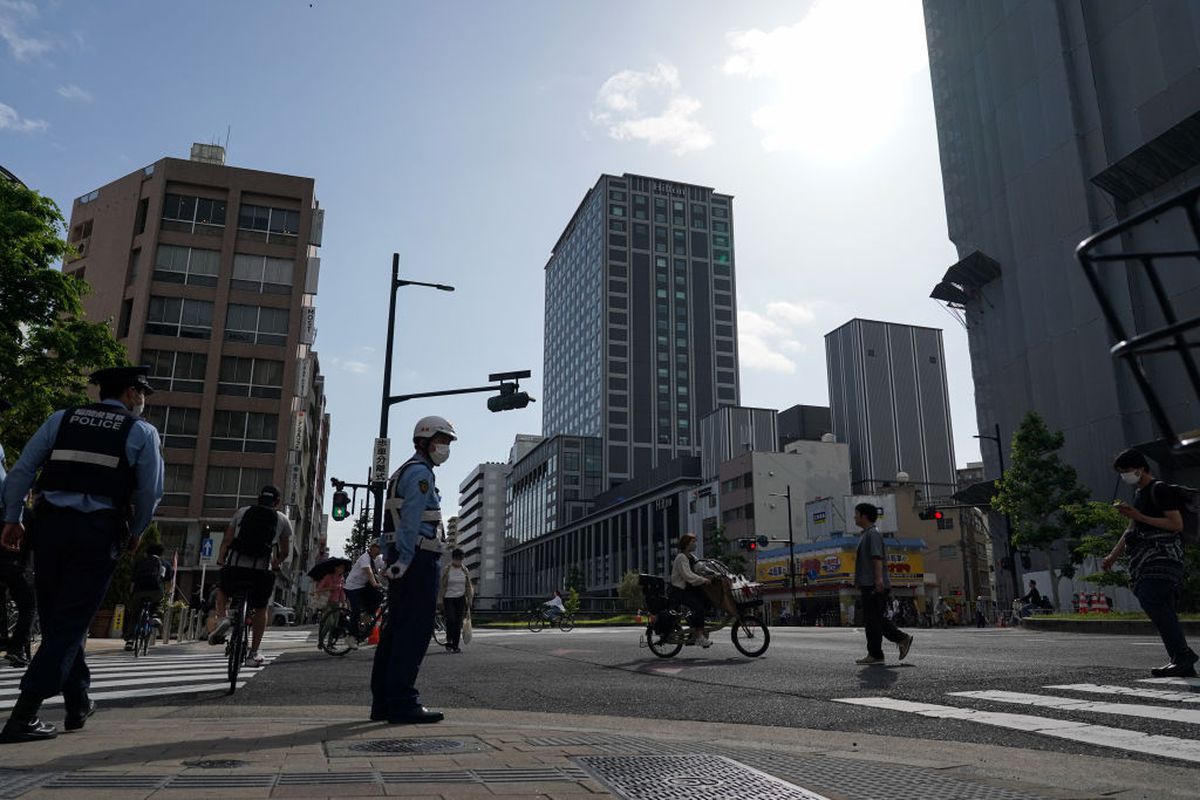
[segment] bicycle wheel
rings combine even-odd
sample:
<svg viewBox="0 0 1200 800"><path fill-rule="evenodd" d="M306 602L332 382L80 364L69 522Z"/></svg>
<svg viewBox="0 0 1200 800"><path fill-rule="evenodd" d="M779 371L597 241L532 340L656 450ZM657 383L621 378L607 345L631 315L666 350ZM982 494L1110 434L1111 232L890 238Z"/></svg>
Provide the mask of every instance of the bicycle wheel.
<svg viewBox="0 0 1200 800"><path fill-rule="evenodd" d="M246 601L242 601L237 607L238 610L233 620L229 633L229 642L227 647L228 665L228 676L230 683L229 695L236 691L238 674L247 654L248 644L246 640L249 632L246 623L247 612Z"/></svg>
<svg viewBox="0 0 1200 800"><path fill-rule="evenodd" d="M151 635L150 617L148 608L145 608L139 618L138 625L136 631L136 636L134 649L135 659L139 654L144 655L148 655L149 642Z"/></svg>
<svg viewBox="0 0 1200 800"><path fill-rule="evenodd" d="M351 641L353 635L350 630L349 619L348 615L339 615L337 623L330 628L325 637L322 649L328 654L335 656L343 656L352 649Z"/></svg>
<svg viewBox="0 0 1200 800"><path fill-rule="evenodd" d="M655 631L653 625L647 627L645 634L648 646L652 653L660 658L671 658L678 654L683 647L683 643L681 639L676 638L672 641L672 636L660 637Z"/></svg>
<svg viewBox="0 0 1200 800"><path fill-rule="evenodd" d="M325 611L319 621L318 638L318 650L325 650L325 643L330 632L336 628L341 615L341 609L337 607L331 607Z"/></svg>
<svg viewBox="0 0 1200 800"><path fill-rule="evenodd" d="M558 626L561 631L568 632L572 630L574 626L574 619L572 615L564 614L559 617Z"/></svg>
<svg viewBox="0 0 1200 800"><path fill-rule="evenodd" d="M539 612L532 612L529 618L528 625L529 630L535 632L540 632L545 626L546 618Z"/></svg>
<svg viewBox="0 0 1200 800"><path fill-rule="evenodd" d="M435 616L433 635L433 640L440 646L445 646L447 641L446 636L446 630L444 616L440 613Z"/></svg>
<svg viewBox="0 0 1200 800"><path fill-rule="evenodd" d="M769 630L766 626L757 616L747 615L734 622L731 631L731 638L734 645L742 654L751 657L757 657L766 652L770 642L770 635Z"/></svg>

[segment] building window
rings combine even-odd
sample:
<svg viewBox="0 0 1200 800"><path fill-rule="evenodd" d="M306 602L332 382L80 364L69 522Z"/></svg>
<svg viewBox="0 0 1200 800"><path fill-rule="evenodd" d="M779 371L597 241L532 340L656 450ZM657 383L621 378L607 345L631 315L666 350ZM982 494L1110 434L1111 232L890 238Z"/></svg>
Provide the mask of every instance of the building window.
<svg viewBox="0 0 1200 800"><path fill-rule="evenodd" d="M261 293L288 294L292 292L294 264L291 260L235 253L231 289Z"/></svg>
<svg viewBox="0 0 1200 800"><path fill-rule="evenodd" d="M273 237L283 237L285 242L292 241L298 236L300 216L300 211L247 204L242 203L239 210L239 229L264 234L267 242Z"/></svg>
<svg viewBox="0 0 1200 800"><path fill-rule="evenodd" d="M217 394L233 396L276 399L281 397L283 380L284 365L282 361L242 357L224 356L221 361Z"/></svg>
<svg viewBox="0 0 1200 800"><path fill-rule="evenodd" d="M937 530L954 530L954 520L950 517L943 516L942 518L937 520Z"/></svg>
<svg viewBox="0 0 1200 800"><path fill-rule="evenodd" d="M610 205L610 215L614 217L625 217L625 209L622 205Z"/></svg>
<svg viewBox="0 0 1200 800"><path fill-rule="evenodd" d="M200 410L195 408L147 405L143 417L157 429L162 437L164 447L191 449L195 449L199 426Z"/></svg>
<svg viewBox="0 0 1200 800"><path fill-rule="evenodd" d="M152 367L149 376L156 389L196 393L202 393L207 363L207 355L203 353L176 352L151 349L142 349L141 362Z"/></svg>
<svg viewBox="0 0 1200 800"><path fill-rule="evenodd" d="M943 545L939 547L939 558L955 558L957 554L957 550L955 545Z"/></svg>
<svg viewBox="0 0 1200 800"><path fill-rule="evenodd" d="M226 215L226 201L166 193L162 218L165 223L170 223L163 226L167 230L177 230L201 233L219 233L217 229L224 228Z"/></svg>
<svg viewBox="0 0 1200 800"><path fill-rule="evenodd" d="M189 504L190 497L193 489L193 474L194 470L192 464L184 464L166 463L164 467L164 493L160 505L171 507L186 508Z"/></svg>
<svg viewBox="0 0 1200 800"><path fill-rule="evenodd" d="M151 296L145 332L149 334L198 339L211 339L213 311L214 304L210 301L156 296Z"/></svg>
<svg viewBox="0 0 1200 800"><path fill-rule="evenodd" d="M153 279L157 281L198 286L215 287L218 281L219 265L219 251L168 245L159 245L157 249L153 274Z"/></svg>
<svg viewBox="0 0 1200 800"><path fill-rule="evenodd" d="M204 500L204 507L214 509L235 509L255 503L261 488L265 485L276 483L271 469L265 469L242 467L221 467L213 466L208 469Z"/></svg>
<svg viewBox="0 0 1200 800"><path fill-rule="evenodd" d="M268 345L286 345L289 315L288 309L284 309L245 305L230 303L226 323L225 340Z"/></svg>
<svg viewBox="0 0 1200 800"><path fill-rule="evenodd" d="M255 453L275 453L279 415L265 413L221 410L217 410L214 415L214 422L211 449L216 450Z"/></svg>

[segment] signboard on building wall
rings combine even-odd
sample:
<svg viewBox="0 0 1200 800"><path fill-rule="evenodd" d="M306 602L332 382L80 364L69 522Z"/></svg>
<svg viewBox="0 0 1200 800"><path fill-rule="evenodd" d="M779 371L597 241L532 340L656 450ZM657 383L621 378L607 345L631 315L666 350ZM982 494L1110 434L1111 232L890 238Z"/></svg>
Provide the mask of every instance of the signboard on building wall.
<svg viewBox="0 0 1200 800"><path fill-rule="evenodd" d="M310 355L298 360L297 371L296 386L295 395L301 398L307 398L311 390L313 371L313 360Z"/></svg>
<svg viewBox="0 0 1200 800"><path fill-rule="evenodd" d="M795 555L797 582L798 586L826 586L852 584L854 579L857 540L852 544L799 553ZM922 550L888 546L888 567L889 578L893 587L907 587L922 586L924 579L924 556ZM756 580L769 585L786 581L789 570L788 550L784 549L759 554L756 571Z"/></svg>
<svg viewBox="0 0 1200 800"><path fill-rule="evenodd" d="M874 505L880 510L880 514L875 524L877 529L884 534L894 534L898 532L898 523L896 511L895 495L887 494L883 495L853 495L845 497L844 509L846 524L846 531L850 533L857 533L859 529L853 522L855 506L861 503L869 503Z"/></svg>
<svg viewBox="0 0 1200 800"><path fill-rule="evenodd" d="M306 412L302 410L295 412L295 421L291 445L290 449L298 453L302 454L306 435Z"/></svg>
<svg viewBox="0 0 1200 800"><path fill-rule="evenodd" d="M288 477L287 504L293 506L299 503L302 481L302 470L300 464L296 464L288 467Z"/></svg>
<svg viewBox="0 0 1200 800"><path fill-rule="evenodd" d="M311 345L315 342L316 331L315 318L316 310L315 306L303 306L301 310L300 343Z"/></svg>
<svg viewBox="0 0 1200 800"><path fill-rule="evenodd" d="M844 533L846 526L839 509L832 498L824 498L805 503L806 525L807 537L809 541L815 541L831 538L834 533Z"/></svg>

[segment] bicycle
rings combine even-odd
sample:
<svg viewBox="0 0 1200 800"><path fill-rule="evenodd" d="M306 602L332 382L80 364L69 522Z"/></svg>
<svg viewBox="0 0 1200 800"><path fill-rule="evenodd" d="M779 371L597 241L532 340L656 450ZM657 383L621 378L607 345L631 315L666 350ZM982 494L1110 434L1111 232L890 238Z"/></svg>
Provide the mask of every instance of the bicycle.
<svg viewBox="0 0 1200 800"><path fill-rule="evenodd" d="M151 611L152 601L143 601L139 615L133 631L134 635L133 641L134 647L132 651L136 659L139 655L148 655L149 644L154 638L156 629L152 621L153 617Z"/></svg>
<svg viewBox="0 0 1200 800"><path fill-rule="evenodd" d="M435 614L433 634L432 635L435 642L440 646L445 646L447 641L446 636L446 627L444 613L439 611Z"/></svg>
<svg viewBox="0 0 1200 800"><path fill-rule="evenodd" d="M561 632L568 632L572 630L575 622L574 615L567 612L562 613L552 618L545 609L539 606L530 610L527 625L531 632L540 632L547 624L553 627L558 627Z"/></svg>
<svg viewBox="0 0 1200 800"><path fill-rule="evenodd" d="M366 626L362 625L364 612L360 613L358 621L353 619L349 608L336 608L328 610L321 626L325 631L321 649L330 655L343 656L368 638L377 625L382 627L386 619L386 598L375 610ZM332 622L326 629L326 619Z"/></svg>
<svg viewBox="0 0 1200 800"><path fill-rule="evenodd" d="M252 627L251 612L247 596L243 593L239 593L229 598L229 610L233 615L226 645L227 669L230 686L228 694L233 695L236 690L239 671L249 656L250 640Z"/></svg>

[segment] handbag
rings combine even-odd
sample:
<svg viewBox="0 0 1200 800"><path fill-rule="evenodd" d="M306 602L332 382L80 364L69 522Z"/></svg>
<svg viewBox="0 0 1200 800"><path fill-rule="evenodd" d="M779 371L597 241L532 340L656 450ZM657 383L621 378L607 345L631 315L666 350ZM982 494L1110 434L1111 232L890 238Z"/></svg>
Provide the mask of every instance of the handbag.
<svg viewBox="0 0 1200 800"><path fill-rule="evenodd" d="M469 612L464 621L461 633L461 641L465 644L469 644L472 638L472 627L471 618Z"/></svg>

